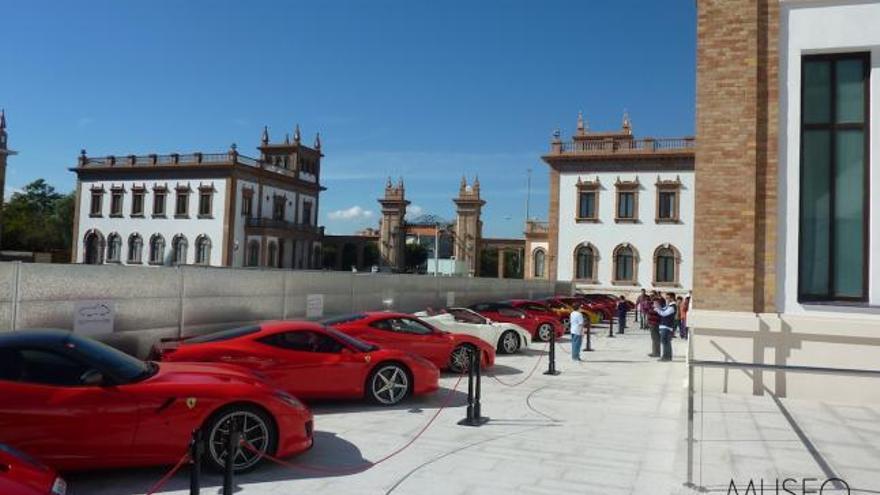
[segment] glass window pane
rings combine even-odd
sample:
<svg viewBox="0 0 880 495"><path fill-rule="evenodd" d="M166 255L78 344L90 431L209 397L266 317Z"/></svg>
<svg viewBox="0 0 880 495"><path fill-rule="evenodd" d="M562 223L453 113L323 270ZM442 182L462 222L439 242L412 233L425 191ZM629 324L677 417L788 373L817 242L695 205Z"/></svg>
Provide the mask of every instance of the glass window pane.
<svg viewBox="0 0 880 495"><path fill-rule="evenodd" d="M860 123L864 121L864 112L865 106L864 91L865 87L864 80L865 76L863 62L859 59L853 60L841 60L836 63L836 119L838 123Z"/></svg>
<svg viewBox="0 0 880 495"><path fill-rule="evenodd" d="M835 155L836 160L835 173L834 223L835 227L833 270L836 296L845 297L862 297L864 293L863 280L863 272L865 268L864 237L864 184L866 179L864 161L864 133L860 130L846 130L837 132Z"/></svg>
<svg viewBox="0 0 880 495"><path fill-rule="evenodd" d="M805 123L826 123L830 121L831 115L831 66L829 61L804 61L803 71L804 75L803 86L803 118Z"/></svg>
<svg viewBox="0 0 880 495"><path fill-rule="evenodd" d="M803 131L803 153L802 157L800 239L801 246L799 264L799 287L802 295L826 295L829 289L828 273L830 228L830 132L824 131Z"/></svg>

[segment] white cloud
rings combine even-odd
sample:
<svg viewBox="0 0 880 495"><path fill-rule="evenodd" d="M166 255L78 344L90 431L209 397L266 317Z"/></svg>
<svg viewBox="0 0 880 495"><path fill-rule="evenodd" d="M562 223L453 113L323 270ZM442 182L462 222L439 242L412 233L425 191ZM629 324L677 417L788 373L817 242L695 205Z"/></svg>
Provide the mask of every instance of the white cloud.
<svg viewBox="0 0 880 495"><path fill-rule="evenodd" d="M415 204L412 204L408 206L407 205L406 218L411 219L417 217L423 213L424 213L424 209L420 206Z"/></svg>
<svg viewBox="0 0 880 495"><path fill-rule="evenodd" d="M338 210L328 213L328 218L332 220L358 220L372 218L374 214L372 211L363 209L362 207L356 205L346 209Z"/></svg>
<svg viewBox="0 0 880 495"><path fill-rule="evenodd" d="M23 189L9 186L7 186L5 191L4 192L4 200L7 202L12 198L13 194L18 193L23 193Z"/></svg>

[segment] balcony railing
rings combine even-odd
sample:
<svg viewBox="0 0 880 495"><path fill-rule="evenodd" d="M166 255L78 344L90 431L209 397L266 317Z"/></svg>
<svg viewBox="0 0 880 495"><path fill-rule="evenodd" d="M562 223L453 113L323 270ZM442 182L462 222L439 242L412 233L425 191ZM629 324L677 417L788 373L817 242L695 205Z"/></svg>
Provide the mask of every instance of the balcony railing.
<svg viewBox="0 0 880 495"><path fill-rule="evenodd" d="M551 144L551 152L557 154L611 154L618 153L623 154L636 152L643 153L681 151L693 149L695 145L695 140L692 136L682 138L665 138L655 139L651 138L637 139L619 139L609 138L605 139L573 140L569 142L557 142Z"/></svg>
<svg viewBox="0 0 880 495"><path fill-rule="evenodd" d="M544 221L527 220L526 225L525 234L544 234L549 232L549 223Z"/></svg>
<svg viewBox="0 0 880 495"><path fill-rule="evenodd" d="M235 153L200 153L178 154L174 153L162 155L155 154L143 155L132 155L97 157L80 156L80 167L99 166L97 167L156 166L183 165L229 163L236 163L256 167L260 164L259 160Z"/></svg>
<svg viewBox="0 0 880 495"><path fill-rule="evenodd" d="M268 218L246 218L246 226L253 228L266 228L286 230L290 230L301 233L319 234L323 234L323 227L313 225L290 222L283 220L279 220Z"/></svg>

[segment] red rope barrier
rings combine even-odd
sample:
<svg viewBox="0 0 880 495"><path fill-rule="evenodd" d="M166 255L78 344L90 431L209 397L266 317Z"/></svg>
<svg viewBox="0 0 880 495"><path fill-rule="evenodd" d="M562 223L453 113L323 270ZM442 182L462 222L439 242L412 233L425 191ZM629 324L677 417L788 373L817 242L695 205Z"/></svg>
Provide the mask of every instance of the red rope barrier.
<svg viewBox="0 0 880 495"><path fill-rule="evenodd" d="M500 379L494 374L489 374L490 377L502 385L508 387L515 387L520 385L524 383L529 380L538 368L540 364L544 357L542 354L526 377L519 381L514 383L505 382ZM549 349L549 343L545 348L545 350Z"/></svg>
<svg viewBox="0 0 880 495"><path fill-rule="evenodd" d="M462 380L464 372L458 378L453 388L449 390L442 404L425 425L407 442L402 446L374 462L369 462L359 465L336 468L327 468L319 466L314 466L302 463L292 463L267 454L258 450L246 441L242 440L241 445L262 457L282 466L294 469L309 471L327 474L351 474L365 470L386 461L399 454L409 447L424 434L427 430L434 422L442 411L447 408L454 392L456 391Z"/></svg>
<svg viewBox="0 0 880 495"><path fill-rule="evenodd" d="M187 452L177 463L173 468L169 471L158 481L148 490L146 495L152 495L161 489L181 468L186 461L189 460L189 453Z"/></svg>

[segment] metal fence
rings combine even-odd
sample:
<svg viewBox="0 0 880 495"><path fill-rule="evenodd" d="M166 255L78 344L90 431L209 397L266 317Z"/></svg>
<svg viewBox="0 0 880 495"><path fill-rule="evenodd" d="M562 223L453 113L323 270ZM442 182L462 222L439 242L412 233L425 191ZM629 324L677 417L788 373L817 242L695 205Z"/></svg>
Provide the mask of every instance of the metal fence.
<svg viewBox="0 0 880 495"><path fill-rule="evenodd" d="M305 318L308 296L321 296L324 316L387 308L409 312L431 307L443 307L449 304L461 305L519 297L536 298L571 291L571 285L542 281L341 272L250 269L184 266L174 267L153 267L29 264L0 262L0 319L3 331L33 328L57 328L72 329L76 303L80 301L101 300L110 302L114 310L113 334L104 340L121 342L128 352L140 354L158 337L189 335L264 320Z"/></svg>

